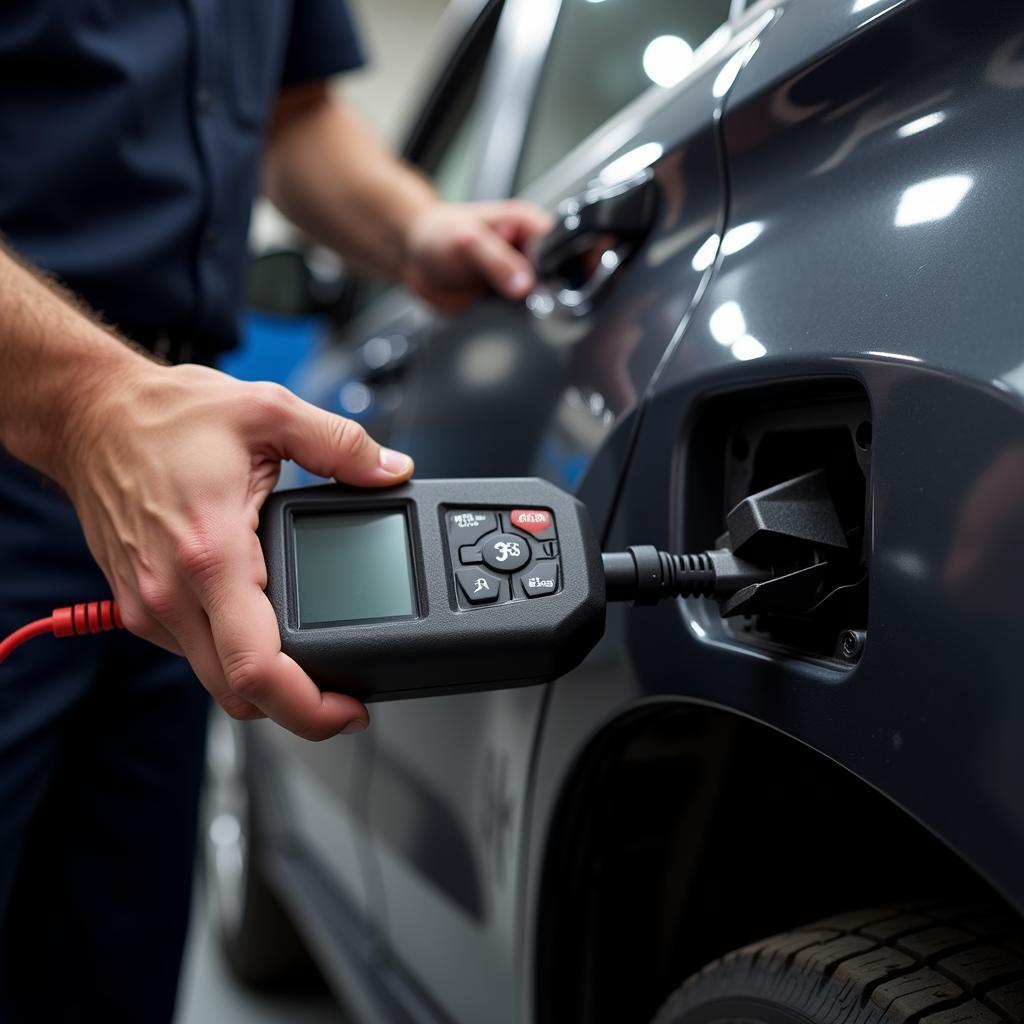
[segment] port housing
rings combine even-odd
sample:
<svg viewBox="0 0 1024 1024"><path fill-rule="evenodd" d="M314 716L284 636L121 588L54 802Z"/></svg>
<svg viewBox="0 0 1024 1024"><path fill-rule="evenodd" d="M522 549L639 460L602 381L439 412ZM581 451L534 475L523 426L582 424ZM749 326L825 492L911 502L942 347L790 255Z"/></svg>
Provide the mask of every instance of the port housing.
<svg viewBox="0 0 1024 1024"><path fill-rule="evenodd" d="M808 472L823 469L848 543L848 552L833 560L831 579L813 610L799 614L762 614L723 619L712 602L702 602L701 619L722 635L742 644L849 666L859 660L866 642L870 532L870 472L872 433L870 406L865 391L856 381L817 381L758 389L715 399L704 408L691 435L682 500L682 550L714 546L722 539L727 513L744 498Z"/></svg>

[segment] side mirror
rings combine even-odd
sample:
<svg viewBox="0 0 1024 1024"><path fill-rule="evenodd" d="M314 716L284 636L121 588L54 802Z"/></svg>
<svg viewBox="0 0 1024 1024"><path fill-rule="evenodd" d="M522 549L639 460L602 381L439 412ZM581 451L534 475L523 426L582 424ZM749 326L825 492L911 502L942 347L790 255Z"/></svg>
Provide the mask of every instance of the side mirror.
<svg viewBox="0 0 1024 1024"><path fill-rule="evenodd" d="M340 264L332 260L313 260L309 254L293 250L277 250L261 254L250 261L247 301L250 308L263 313L290 317L329 314L337 321L344 319L343 310L347 287L347 279Z"/></svg>

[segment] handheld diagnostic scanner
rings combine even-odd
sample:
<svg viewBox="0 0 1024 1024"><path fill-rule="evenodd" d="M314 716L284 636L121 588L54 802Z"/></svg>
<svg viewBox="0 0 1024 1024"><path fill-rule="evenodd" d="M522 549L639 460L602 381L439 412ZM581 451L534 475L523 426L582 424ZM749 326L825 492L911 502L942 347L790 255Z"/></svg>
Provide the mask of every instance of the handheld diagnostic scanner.
<svg viewBox="0 0 1024 1024"><path fill-rule="evenodd" d="M744 614L765 604L815 600L824 561L801 553L796 559L812 563L804 570L772 556L771 536L789 532L788 520L824 533L834 529L824 479L811 474L747 500L729 514L730 529L717 550L678 556L645 545L603 554L583 504L554 485L537 479L416 480L389 491L367 491L334 484L276 493L265 503L260 530L268 572L267 594L277 613L283 648L321 687L350 693L366 701L509 687L549 681L573 669L601 638L607 601L651 604L669 598L703 596L720 601L723 615ZM758 553L749 560L740 548Z"/></svg>
<svg viewBox="0 0 1024 1024"><path fill-rule="evenodd" d="M365 491L336 484L275 493L263 508L260 532L268 573L267 593L277 613L283 648L321 687L348 692L366 701L534 684L558 677L577 665L603 634L605 592L601 555L584 506L557 487L539 480L418 480L387 491Z"/></svg>

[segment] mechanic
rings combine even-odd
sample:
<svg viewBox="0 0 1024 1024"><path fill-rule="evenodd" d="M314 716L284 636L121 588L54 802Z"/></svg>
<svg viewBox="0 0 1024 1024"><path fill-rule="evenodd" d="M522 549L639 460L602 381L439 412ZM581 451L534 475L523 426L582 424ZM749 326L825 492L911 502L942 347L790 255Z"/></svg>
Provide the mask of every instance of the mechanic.
<svg viewBox="0 0 1024 1024"><path fill-rule="evenodd" d="M130 632L88 638L74 648L38 642L4 665L0 681L0 1021L168 1021L172 1015L189 907L207 701L188 664L226 713L239 720L267 716L301 736L316 740L366 728L368 713L354 698L321 691L281 650L255 531L258 511L286 457L321 475L375 488L404 481L413 470L409 457L380 447L356 424L309 406L276 385L239 383L208 367L233 342L245 277L247 222L262 168L263 189L292 220L362 271L400 280L441 309L457 311L489 288L520 301L534 282L521 246L550 225L546 214L524 203L444 204L424 180L394 157L346 104L331 96L324 79L361 63L359 44L343 0L80 0L3 4L0 19L0 227L10 248L0 251L0 447L0 539L0 636L57 606L113 592Z"/></svg>

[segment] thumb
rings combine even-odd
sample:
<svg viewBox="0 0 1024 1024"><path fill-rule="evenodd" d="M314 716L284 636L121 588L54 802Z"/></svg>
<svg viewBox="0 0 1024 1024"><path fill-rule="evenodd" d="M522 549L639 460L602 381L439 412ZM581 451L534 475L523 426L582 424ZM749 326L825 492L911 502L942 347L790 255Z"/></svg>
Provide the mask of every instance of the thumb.
<svg viewBox="0 0 1024 1024"><path fill-rule="evenodd" d="M328 412L295 398L276 439L285 458L290 458L312 473L358 486L388 486L403 482L412 474L413 462L409 456L383 447L370 437L360 423Z"/></svg>

